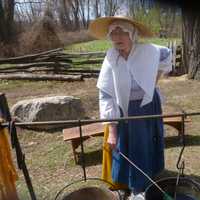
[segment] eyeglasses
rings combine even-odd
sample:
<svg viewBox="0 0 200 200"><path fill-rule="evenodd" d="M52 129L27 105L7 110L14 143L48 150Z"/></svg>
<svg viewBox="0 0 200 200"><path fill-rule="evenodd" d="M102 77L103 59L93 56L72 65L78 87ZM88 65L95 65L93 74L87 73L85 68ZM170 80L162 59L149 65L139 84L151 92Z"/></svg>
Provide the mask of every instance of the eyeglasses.
<svg viewBox="0 0 200 200"><path fill-rule="evenodd" d="M120 36L121 37L130 35L127 33L129 32L125 32L121 30L114 30L110 33L110 37Z"/></svg>

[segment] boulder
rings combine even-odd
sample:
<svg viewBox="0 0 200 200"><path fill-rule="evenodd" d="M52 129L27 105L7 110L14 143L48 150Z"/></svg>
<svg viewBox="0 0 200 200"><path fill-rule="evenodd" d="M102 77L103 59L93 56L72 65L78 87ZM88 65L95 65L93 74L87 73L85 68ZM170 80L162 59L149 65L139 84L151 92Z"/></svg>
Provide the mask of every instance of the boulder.
<svg viewBox="0 0 200 200"><path fill-rule="evenodd" d="M47 97L24 100L17 102L11 109L11 111L12 117L16 119L16 121L21 122L32 122L53 121L73 120L85 118L84 117L84 110L81 103L81 100L72 96L55 96L51 97ZM69 125L39 125L35 126L27 126L23 128L26 128L36 130L52 131L59 130L66 127L72 127Z"/></svg>

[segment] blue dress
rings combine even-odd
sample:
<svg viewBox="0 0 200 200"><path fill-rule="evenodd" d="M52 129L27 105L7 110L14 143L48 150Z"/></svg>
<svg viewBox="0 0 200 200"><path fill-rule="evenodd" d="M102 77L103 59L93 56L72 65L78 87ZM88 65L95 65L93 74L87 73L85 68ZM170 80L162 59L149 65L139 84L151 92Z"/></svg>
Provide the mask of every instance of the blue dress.
<svg viewBox="0 0 200 200"><path fill-rule="evenodd" d="M153 119L144 119L123 121L119 122L117 127L118 137L117 148L140 168L147 174L152 178L157 174L164 169L164 147L163 126L163 122L162 118L157 118ZM113 150L112 171L112 178L114 182L126 184L127 185L136 192L140 192L144 191L146 187L150 184L150 181L140 172L126 160L117 152ZM154 96L152 102L142 107L140 105L142 100L133 100L129 102L129 107L128 112L129 116L134 116L153 115L162 114L160 98L156 90L155 89Z"/></svg>

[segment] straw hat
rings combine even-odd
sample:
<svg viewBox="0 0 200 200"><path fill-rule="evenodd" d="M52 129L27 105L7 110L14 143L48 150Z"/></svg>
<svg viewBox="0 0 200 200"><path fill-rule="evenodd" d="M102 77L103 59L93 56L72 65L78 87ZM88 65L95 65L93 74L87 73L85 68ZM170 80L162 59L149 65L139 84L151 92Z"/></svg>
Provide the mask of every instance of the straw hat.
<svg viewBox="0 0 200 200"><path fill-rule="evenodd" d="M128 17L122 16L111 16L107 17L101 17L96 19L90 23L89 28L89 34L90 34L94 37L98 39L102 39L106 38L108 31L109 25L113 23L114 21L118 20L122 20L126 21L130 23L136 28L137 28L139 35L143 37L149 37L153 36L153 34L148 27L147 27L139 22L136 21Z"/></svg>

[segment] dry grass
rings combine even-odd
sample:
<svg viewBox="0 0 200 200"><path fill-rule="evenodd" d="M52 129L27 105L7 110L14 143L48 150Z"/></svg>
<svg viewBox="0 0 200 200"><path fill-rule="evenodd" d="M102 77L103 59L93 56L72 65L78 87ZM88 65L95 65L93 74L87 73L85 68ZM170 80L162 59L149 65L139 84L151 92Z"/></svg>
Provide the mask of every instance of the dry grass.
<svg viewBox="0 0 200 200"><path fill-rule="evenodd" d="M81 43L93 40L93 38L89 35L87 30L79 30L81 31L72 32L60 31L59 30L58 35L60 39L63 43L63 44L68 45L78 43L80 43L81 40Z"/></svg>
<svg viewBox="0 0 200 200"><path fill-rule="evenodd" d="M171 110L178 112L184 111L188 113L191 112L195 112L200 111L200 96L199 92L200 82L193 80L188 80L186 75L178 77L174 77L164 80L160 82L160 86L167 97L166 100L166 108L171 107ZM200 157L199 153L200 147L200 126L199 122L200 120L200 116L194 116L190 118L192 119L192 123L187 124L185 132L186 136L186 147L183 154L183 159L185 162L185 174L189 175L194 178L199 180L200 176L199 166L200 164ZM172 172L177 172L176 164L182 147L182 143L180 143L179 138L176 137L176 132L172 129L166 126L166 133L168 137L166 139L166 148L165 152L166 156L165 155L166 161L166 169Z"/></svg>
<svg viewBox="0 0 200 200"><path fill-rule="evenodd" d="M54 25L53 23L49 22L48 26L41 21L41 22L36 24L32 27L30 27L26 29L21 33L17 36L16 40L9 44L4 44L0 42L0 57L10 57L21 56L23 55L36 53L53 49L66 47L72 44L89 41L93 40L93 38L88 34L87 30L83 30L71 32L68 32Z"/></svg>
<svg viewBox="0 0 200 200"><path fill-rule="evenodd" d="M26 161L35 191L38 199L54 199L57 192L67 184L83 177L83 172L81 166L74 164L72 151L70 142L63 143L62 132L56 132L52 134L41 132L25 131L18 128L18 133L21 145L26 156ZM82 82L73 82L69 83L65 82L24 82L14 81L4 82L0 84L1 92L5 93L11 107L17 101L24 99L38 96L65 95L73 95L81 98L86 109L86 113L88 117L93 117L98 118L98 92L96 88L96 79L89 79ZM172 77L160 81L160 87L166 97L166 103L164 107L164 112L169 113L178 112L182 109L188 112L200 111L200 82L189 80L184 76L181 77ZM184 152L185 168L185 174L190 175L196 178L200 178L200 173L199 169L200 163L200 157L199 153L200 149L200 117L192 117L192 123L186 126L186 140L187 146ZM101 173L101 152L102 138L93 138L84 142L84 146L86 151L87 175L91 177L99 177ZM177 171L176 164L179 154L181 148L177 136L177 132L170 127L166 127L166 146L165 153L167 174L174 175ZM20 178L17 184L18 193L22 200L26 200L30 199L22 173L19 171Z"/></svg>

